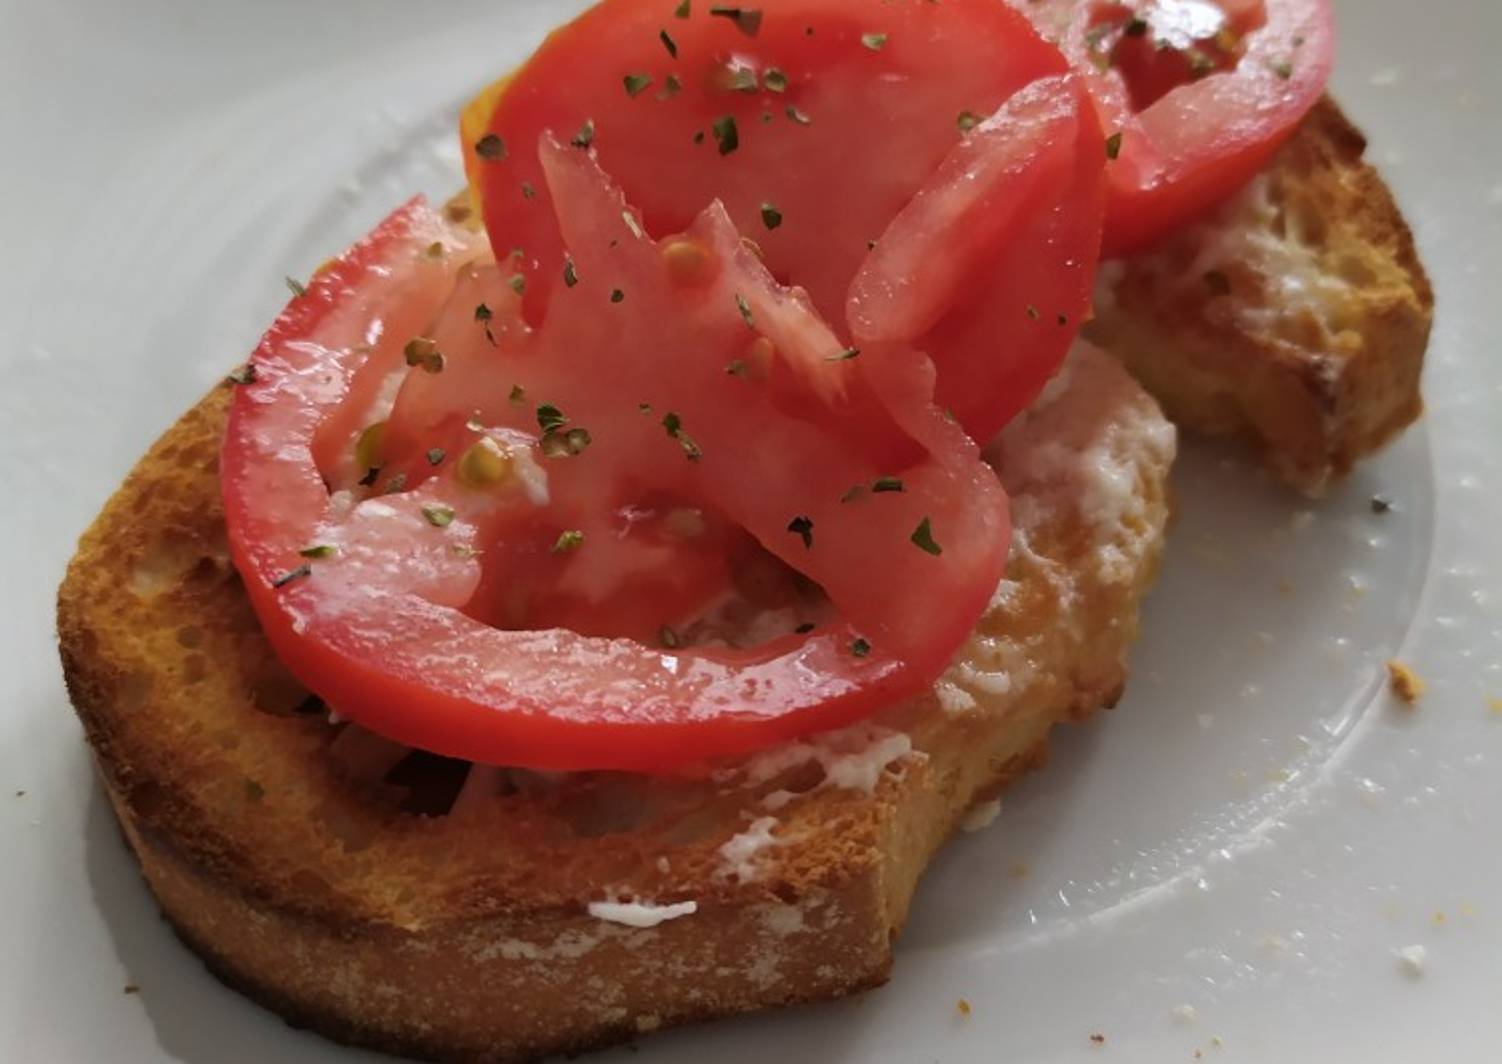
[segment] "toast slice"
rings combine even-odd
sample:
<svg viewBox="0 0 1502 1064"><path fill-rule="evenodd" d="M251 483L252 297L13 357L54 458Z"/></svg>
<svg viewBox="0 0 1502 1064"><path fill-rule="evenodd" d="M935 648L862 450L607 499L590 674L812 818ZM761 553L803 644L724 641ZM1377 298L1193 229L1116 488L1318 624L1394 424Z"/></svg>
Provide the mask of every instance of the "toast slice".
<svg viewBox="0 0 1502 1064"><path fill-rule="evenodd" d="M1015 536L1007 573L984 619L934 691L861 724L670 779L601 772L563 775L481 768L404 749L351 726L341 726L281 669L259 631L226 550L215 463L229 396L214 391L155 444L85 535L59 594L59 633L67 683L95 753L104 786L167 919L220 977L291 1020L344 1041L427 1058L510 1061L606 1045L666 1025L843 994L884 982L919 873L968 812L1042 757L1050 728L1115 703L1125 679L1125 652L1161 548L1175 431L1116 361L1082 344L1047 392L988 449L1014 499Z"/></svg>
<svg viewBox="0 0 1502 1064"><path fill-rule="evenodd" d="M1422 409L1419 382L1433 315L1433 294L1403 216L1379 174L1363 160L1365 140L1328 97L1314 108L1279 155L1243 192L1208 219L1177 234L1150 252L1103 266L1097 288L1096 316L1085 332L1092 341L1116 354L1180 426L1197 432L1248 437L1284 482L1315 496L1418 417Z"/></svg>

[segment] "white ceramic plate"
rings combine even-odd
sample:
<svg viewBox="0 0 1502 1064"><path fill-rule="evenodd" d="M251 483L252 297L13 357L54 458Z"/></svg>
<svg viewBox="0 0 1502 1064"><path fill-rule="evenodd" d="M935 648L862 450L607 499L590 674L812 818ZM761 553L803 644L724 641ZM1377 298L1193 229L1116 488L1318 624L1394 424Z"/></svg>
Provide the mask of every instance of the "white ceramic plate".
<svg viewBox="0 0 1502 1064"><path fill-rule="evenodd" d="M1053 765L1011 791L995 825L950 847L923 883L890 986L850 1002L668 1034L645 1043L639 1060L1041 1061L1148 1060L1496 1060L1502 1048L1502 853L1497 825L1502 735L1502 543L1502 312L1501 7L1492 0L1344 0L1337 93L1361 124L1413 223L1440 297L1423 422L1319 507L1272 487L1239 457L1190 442L1176 477L1181 512L1162 579L1149 604L1129 695L1114 714L1060 737ZM360 1056L291 1029L215 983L161 924L94 784L55 661L51 601L75 537L147 443L247 351L284 300L283 274L303 275L415 189L440 196L458 183L454 114L465 96L526 52L574 3L254 2L223 0L0 0L0 235L0 499L0 693L0 1059L23 1061L351 1061ZM1384 661L1407 660L1430 684L1420 708L1401 710L1383 686ZM1407 966L1394 950L1420 945L1425 963ZM1397 504L1383 516L1368 506L1379 490Z"/></svg>

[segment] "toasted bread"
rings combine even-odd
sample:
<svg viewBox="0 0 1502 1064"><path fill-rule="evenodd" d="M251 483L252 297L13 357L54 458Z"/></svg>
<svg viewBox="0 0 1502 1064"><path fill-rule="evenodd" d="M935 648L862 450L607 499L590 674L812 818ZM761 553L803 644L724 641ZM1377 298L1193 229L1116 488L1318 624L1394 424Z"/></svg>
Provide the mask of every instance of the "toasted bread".
<svg viewBox="0 0 1502 1064"><path fill-rule="evenodd" d="M1314 496L1418 417L1422 409L1419 382L1433 314L1433 294L1406 224L1381 176L1363 160L1365 140L1328 97L1315 107L1269 167L1212 217L1169 238L1154 250L1102 267L1089 339L1118 355L1179 425L1197 432L1249 437L1282 480Z"/></svg>
<svg viewBox="0 0 1502 1064"><path fill-rule="evenodd" d="M59 632L67 682L125 834L170 922L219 976L288 1018L341 1040L418 1056L503 1061L605 1045L655 1028L796 1001L830 998L883 982L919 873L968 812L1042 757L1050 727L1115 703L1125 678L1125 652L1160 551L1175 430L1114 360L1082 345L1056 382L989 450L1013 496L1016 531L1007 574L978 629L931 694L891 708L872 721L673 778L594 773L554 776L469 766L406 750L329 718L325 709L281 670L260 632L227 554L215 464L228 395L214 391L155 444L85 535L59 595Z"/></svg>

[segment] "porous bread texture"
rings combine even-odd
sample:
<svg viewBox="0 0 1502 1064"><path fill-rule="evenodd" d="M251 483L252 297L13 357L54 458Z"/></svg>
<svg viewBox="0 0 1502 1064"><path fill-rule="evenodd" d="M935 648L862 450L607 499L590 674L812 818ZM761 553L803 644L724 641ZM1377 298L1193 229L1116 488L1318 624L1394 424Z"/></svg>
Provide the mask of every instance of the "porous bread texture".
<svg viewBox="0 0 1502 1064"><path fill-rule="evenodd" d="M1111 358L1081 347L1057 383L991 447L1014 501L1016 532L1008 570L986 615L934 691L861 724L673 779L593 772L563 776L484 770L453 803L467 766L412 754L375 783L350 777L349 741L271 656L228 558L215 467L228 393L216 389L153 446L83 538L59 595L59 633L67 682L125 834L170 922L218 975L288 1018L344 1041L422 1057L506 1062L613 1043L662 1026L847 993L884 981L919 873L968 812L1042 757L1049 728L1115 702L1125 679L1125 652L1161 548L1174 434L1154 403ZM596 915L659 916L668 905L674 915L648 927ZM604 900L646 907L600 910ZM377 744L357 759L387 757Z"/></svg>
<svg viewBox="0 0 1502 1064"><path fill-rule="evenodd" d="M1155 249L1101 267L1094 318L1085 331L1090 340L1118 355L1179 425L1197 432L1248 437L1281 480L1316 496L1421 414L1420 377L1433 316L1434 296L1406 223L1381 175L1363 160L1366 141L1328 97L1314 108L1275 159L1247 188L1206 220L1173 235Z"/></svg>

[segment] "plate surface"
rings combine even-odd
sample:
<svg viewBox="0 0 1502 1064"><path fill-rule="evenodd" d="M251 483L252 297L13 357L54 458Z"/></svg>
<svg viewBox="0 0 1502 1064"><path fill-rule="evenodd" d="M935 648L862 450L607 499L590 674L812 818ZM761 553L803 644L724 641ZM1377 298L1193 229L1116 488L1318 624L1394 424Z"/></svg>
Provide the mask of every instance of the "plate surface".
<svg viewBox="0 0 1502 1064"><path fill-rule="evenodd" d="M1149 604L1127 699L1100 722L1059 736L1052 765L1008 793L999 820L948 849L922 885L890 986L850 1002L668 1034L599 1061L1030 1061L1151 1060L1493 1060L1502 1036L1502 856L1496 819L1502 784L1502 396L1502 140L1496 131L1502 8L1490 0L1438 0L1419 15L1403 0L1344 0L1337 88L1409 213L1440 298L1423 423L1318 507L1271 486L1238 455L1189 442L1176 477L1180 506L1162 579ZM435 7L398 2L0 1L1 234L0 483L0 602L0 942L0 1059L50 1061L353 1061L363 1057L293 1030L215 983L160 923L96 787L59 677L51 602L75 537L148 442L248 350L284 300L283 275L301 276L416 189L440 196L459 182L453 118L469 92L522 56L577 3L466 0ZM1430 685L1417 710L1401 709L1384 688L1384 662L1406 660ZM1394 951L1422 945L1424 964L1406 965ZM1396 504L1379 516L1368 502L1379 491Z"/></svg>

